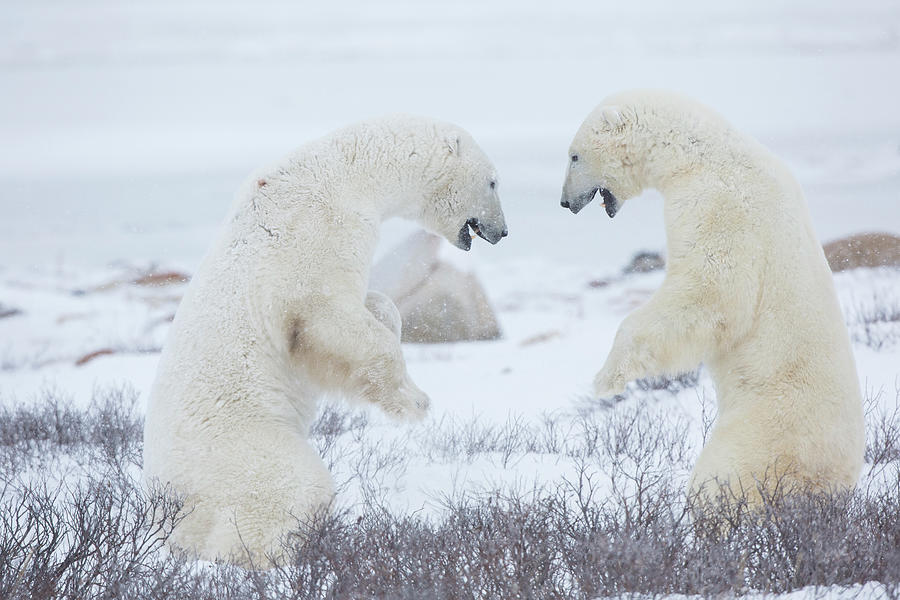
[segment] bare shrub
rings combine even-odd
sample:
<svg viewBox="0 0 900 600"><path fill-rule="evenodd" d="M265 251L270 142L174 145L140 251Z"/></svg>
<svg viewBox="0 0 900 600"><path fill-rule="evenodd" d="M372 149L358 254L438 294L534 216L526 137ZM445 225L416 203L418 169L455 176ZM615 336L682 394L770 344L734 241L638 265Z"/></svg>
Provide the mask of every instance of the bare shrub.
<svg viewBox="0 0 900 600"><path fill-rule="evenodd" d="M181 503L161 491L144 493L134 481L120 474L111 478L89 479L75 483L68 482L51 489L42 483L6 482L2 493L0 521L0 598L74 598L116 597L115 591L127 587L131 580L157 577L158 551L179 517Z"/></svg>
<svg viewBox="0 0 900 600"><path fill-rule="evenodd" d="M102 453L107 462L121 466L128 465L140 466L142 459L144 417L138 411L137 405L138 393L130 388L113 388L96 391L87 412L86 420L89 432L88 441Z"/></svg>
<svg viewBox="0 0 900 600"><path fill-rule="evenodd" d="M558 550L547 541L552 528L547 510L534 510L545 498L515 495L469 496L447 500L441 521L410 517L399 517L377 510L351 521L328 516L295 554L295 561L278 569L280 579L296 591L295 598L568 598Z"/></svg>
<svg viewBox="0 0 900 600"><path fill-rule="evenodd" d="M361 434L367 429L369 424L367 416L363 413L348 410L329 403L324 405L310 429L310 437L323 459L330 469L334 466L334 461L340 458L335 455L338 441L342 436L350 434L357 439L361 438Z"/></svg>
<svg viewBox="0 0 900 600"><path fill-rule="evenodd" d="M545 415L540 429L535 425L526 422L519 416L512 416L502 424L486 422L477 417L466 420L447 418L432 424L420 435L420 442L429 459L448 461L458 460L469 461L480 455L495 454L499 456L504 467L508 467L513 457L531 453L554 453L551 449L560 447L555 419Z"/></svg>
<svg viewBox="0 0 900 600"><path fill-rule="evenodd" d="M144 491L132 475L139 462L140 420L135 417L133 398L124 392L98 393L90 407L78 410L54 393L30 407L2 408L0 451L18 456L0 481L0 598L259 599L405 598L547 599L623 596L767 594L878 582L887 597L900 592L900 472L897 451L897 413L891 409L870 410L867 457L880 482L849 493L806 495L763 494L763 508L751 511L740 498L723 496L721 503L700 503L683 493L694 450L683 435L688 423L650 403L637 401L606 409L586 410L574 416L552 415L536 425L519 420L466 433L476 423L460 422L433 426L434 451L446 460L467 461L473 453L487 452L512 465L525 452L548 452L574 467L557 482L533 487L453 491L432 514L395 514L377 489L401 467L383 459L398 449L368 438L372 432L365 418L340 409L326 409L311 430L316 444L357 476L375 481L373 491L364 493L363 511L335 510L298 529L288 562L246 570L224 564L198 563L161 547L182 514L181 503L159 490ZM52 453L35 470L29 468L45 450ZM867 395L870 407L885 405L875 394ZM65 465L74 457L82 468L70 471ZM428 446L426 439L392 441Z"/></svg>
<svg viewBox="0 0 900 600"><path fill-rule="evenodd" d="M7 473L13 473L31 463L41 463L63 454L82 462L88 454L100 452L106 460L117 464L123 468L128 465L140 465L142 448L143 417L137 410L137 392L127 387L97 391L86 409L77 409L70 399L53 390L46 390L39 399L31 403L12 406L0 405L0 463Z"/></svg>
<svg viewBox="0 0 900 600"><path fill-rule="evenodd" d="M895 386L895 399L893 403L883 404L882 400L885 394L884 390L875 391L869 390L864 401L867 424L867 439L865 459L870 466L869 478L874 478L890 466L900 462L900 381Z"/></svg>
<svg viewBox="0 0 900 600"><path fill-rule="evenodd" d="M875 350L880 350L894 347L900 340L900 297L888 289L875 288L872 292L871 296L864 299L857 299L849 311L848 326L853 341L864 345Z"/></svg>
<svg viewBox="0 0 900 600"><path fill-rule="evenodd" d="M652 377L640 379L635 382L636 388L643 392L650 392L663 390L675 395L686 389L694 388L698 386L700 373L699 369L692 371L669 376Z"/></svg>

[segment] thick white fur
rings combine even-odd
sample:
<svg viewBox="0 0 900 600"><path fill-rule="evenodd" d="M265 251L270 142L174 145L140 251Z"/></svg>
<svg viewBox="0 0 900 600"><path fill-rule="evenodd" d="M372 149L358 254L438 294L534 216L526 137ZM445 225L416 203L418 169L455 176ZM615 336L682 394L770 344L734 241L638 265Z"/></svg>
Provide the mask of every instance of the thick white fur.
<svg viewBox="0 0 900 600"><path fill-rule="evenodd" d="M629 314L621 325L605 363L594 380L598 397L622 392L628 380L689 370L704 362L715 381L719 416L692 473L691 490L719 493L713 479L758 502L758 485L821 490L855 486L864 459L864 419L857 374L848 336L824 253L816 238L801 189L785 166L760 144L736 131L712 110L692 100L664 92L634 91L607 98L584 122L570 147L570 165L563 196L564 202L598 186L610 190L620 205L646 188L655 188L665 196L668 265L665 281L647 304Z"/></svg>
<svg viewBox="0 0 900 600"><path fill-rule="evenodd" d="M496 189L494 167L468 134L456 126L416 117L396 116L354 125L306 145L280 163L256 173L239 192L223 230L198 269L180 305L159 364L146 418L144 468L147 483L167 484L186 498L188 515L177 528L171 541L206 558L260 563L279 556L284 536L329 504L335 491L329 472L307 439L320 395L326 390L369 401L395 417L418 418L426 412L430 400L408 377L399 342L400 316L388 297L367 290L370 264L381 220L395 215L411 218L456 243L468 218L478 218L483 230L506 233Z"/></svg>

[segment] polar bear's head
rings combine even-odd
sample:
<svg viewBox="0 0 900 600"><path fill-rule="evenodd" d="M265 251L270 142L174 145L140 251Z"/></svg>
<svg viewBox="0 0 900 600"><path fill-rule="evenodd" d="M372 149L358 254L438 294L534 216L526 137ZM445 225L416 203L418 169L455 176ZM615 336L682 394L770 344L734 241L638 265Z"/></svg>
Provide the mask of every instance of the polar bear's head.
<svg viewBox="0 0 900 600"><path fill-rule="evenodd" d="M577 213L598 194L602 197L606 211L610 217L614 216L626 200L637 195L646 187L659 187L667 178L695 167L702 154L703 140L711 136L711 131L724 131L728 126L709 109L692 100L675 93L655 90L634 90L610 96L589 114L574 137L569 150L569 162L560 205ZM709 126L714 121L719 121L712 130Z"/></svg>
<svg viewBox="0 0 900 600"><path fill-rule="evenodd" d="M473 232L492 244L496 243L508 233L498 194L499 184L496 171L492 163L467 132L451 124L439 124L433 128L434 149L425 166L423 175L425 200L419 219L427 227L445 238L460 249L470 250Z"/></svg>
<svg viewBox="0 0 900 600"><path fill-rule="evenodd" d="M625 200L640 193L642 186L635 164L641 153L632 132L632 126L625 109L615 105L601 104L585 120L574 137L569 149L569 162L560 205L576 213L593 200L597 193L601 195L606 212L613 218Z"/></svg>

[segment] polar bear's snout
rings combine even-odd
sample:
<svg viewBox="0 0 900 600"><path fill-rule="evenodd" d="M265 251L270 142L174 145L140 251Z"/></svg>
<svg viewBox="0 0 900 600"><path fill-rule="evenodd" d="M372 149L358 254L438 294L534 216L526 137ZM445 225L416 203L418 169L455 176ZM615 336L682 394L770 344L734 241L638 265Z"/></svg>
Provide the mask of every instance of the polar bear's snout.
<svg viewBox="0 0 900 600"><path fill-rule="evenodd" d="M466 222L478 236L492 244L496 244L504 237L508 236L508 231L503 224L488 223L473 217Z"/></svg>
<svg viewBox="0 0 900 600"><path fill-rule="evenodd" d="M564 208L568 208L573 214L577 214L582 209L593 200L598 191L603 199L603 205L607 213L610 218L614 217L618 210L619 204L612 192L605 188L597 186L572 198L571 199L564 188L560 205Z"/></svg>
<svg viewBox="0 0 900 600"><path fill-rule="evenodd" d="M560 203L562 207L570 209L573 214L576 214L591 202L600 188L599 187L595 187L570 199L569 196L565 190L563 191L562 198Z"/></svg>

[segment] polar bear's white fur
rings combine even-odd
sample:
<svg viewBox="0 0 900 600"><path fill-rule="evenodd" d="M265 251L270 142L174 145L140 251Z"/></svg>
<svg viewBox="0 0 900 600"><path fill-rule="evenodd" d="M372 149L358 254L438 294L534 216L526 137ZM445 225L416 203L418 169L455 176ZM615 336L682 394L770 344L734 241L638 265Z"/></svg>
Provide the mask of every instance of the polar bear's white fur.
<svg viewBox="0 0 900 600"><path fill-rule="evenodd" d="M712 479L758 502L759 485L820 490L855 486L864 459L864 420L858 380L849 339L826 260L815 235L801 189L785 166L760 144L736 131L713 111L692 100L665 92L633 91L609 97L588 116L572 141L562 204L576 213L598 193L610 217L644 188L655 188L664 195L668 264L665 281L650 300L623 320L605 364L595 378L595 393L603 397L622 392L631 379L690 370L703 361L715 381L718 406L718 419L692 473L691 490L719 493Z"/></svg>
<svg viewBox="0 0 900 600"><path fill-rule="evenodd" d="M317 399L326 391L364 399L396 417L418 418L424 414L430 400L408 377L399 342L400 316L388 297L367 290L370 265L381 221L394 215L413 219L467 251L471 242L470 228L494 244L507 232L496 189L497 176L491 162L466 132L455 126L418 117L395 116L354 125L306 145L280 163L256 173L239 192L222 231L198 269L176 313L152 389L145 427L144 479L168 486L186 498L187 517L177 527L171 541L208 559L220 558L259 564L269 556L278 557L284 536L331 502L334 491L331 476L308 440L308 429L316 413Z"/></svg>

